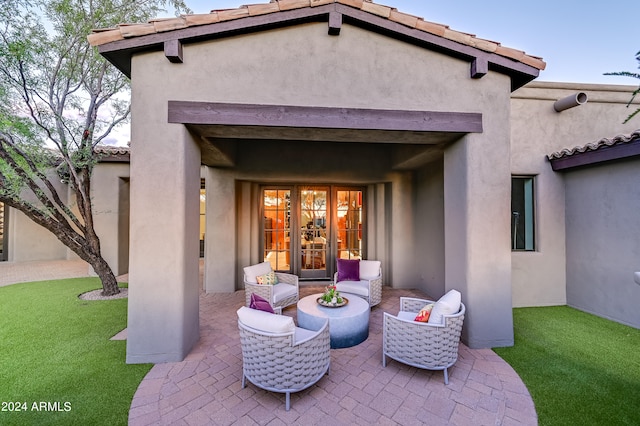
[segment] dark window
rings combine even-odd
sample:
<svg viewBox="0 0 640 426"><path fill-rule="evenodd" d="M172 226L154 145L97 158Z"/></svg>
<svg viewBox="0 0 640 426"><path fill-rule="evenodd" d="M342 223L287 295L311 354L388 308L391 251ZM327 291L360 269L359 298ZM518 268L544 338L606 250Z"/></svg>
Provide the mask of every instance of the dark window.
<svg viewBox="0 0 640 426"><path fill-rule="evenodd" d="M511 209L512 215L511 219L512 245L512 250L525 251L535 251L535 227L534 196L534 177L512 177L512 194Z"/></svg>

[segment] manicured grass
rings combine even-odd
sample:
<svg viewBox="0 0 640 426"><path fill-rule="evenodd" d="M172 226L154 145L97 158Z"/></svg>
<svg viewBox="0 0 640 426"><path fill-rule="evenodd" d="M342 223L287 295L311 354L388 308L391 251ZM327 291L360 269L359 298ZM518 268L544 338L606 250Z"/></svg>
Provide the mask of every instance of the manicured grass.
<svg viewBox="0 0 640 426"><path fill-rule="evenodd" d="M516 370L526 385L533 398L539 418L539 425L640 425L640 330L573 309L565 306L560 307L526 308L514 309L515 346L508 348L493 349Z"/></svg>
<svg viewBox="0 0 640 426"><path fill-rule="evenodd" d="M126 327L127 300L84 301L77 298L79 294L101 287L97 278L82 278L10 285L0 288L0 409L0 425L126 425L131 401L137 387L152 365L125 365L126 342L108 340L114 335ZM15 410L16 406L24 411L5 411Z"/></svg>

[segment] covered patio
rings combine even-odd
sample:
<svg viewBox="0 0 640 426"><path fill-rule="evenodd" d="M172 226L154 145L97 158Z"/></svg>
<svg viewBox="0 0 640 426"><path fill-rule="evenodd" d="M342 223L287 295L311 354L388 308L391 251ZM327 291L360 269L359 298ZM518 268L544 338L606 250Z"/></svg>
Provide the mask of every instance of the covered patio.
<svg viewBox="0 0 640 426"><path fill-rule="evenodd" d="M200 340L183 362L157 363L141 383L133 399L129 416L129 425L172 424L302 424L326 424L329 417L332 424L455 424L459 425L508 424L537 425L537 416L533 402L525 386L513 369L490 349L470 349L461 343L458 362L450 369L450 385L444 386L442 372L422 370L389 360L386 368L382 368L382 312L398 313L400 296L426 297L424 293L418 290L396 289L384 286L382 303L371 310L369 337L365 342L351 348L331 350L331 372L309 389L291 395L291 411L285 411L284 395L262 390L251 384L241 389L242 359L236 311L244 302L244 292L222 293L200 293ZM303 285L300 290L301 297L322 291L322 287ZM282 313L296 318L296 308L292 305Z"/></svg>
<svg viewBox="0 0 640 426"><path fill-rule="evenodd" d="M102 54L132 80L132 128L130 182L130 282L127 363L181 361L196 347L199 337L197 270L201 178L205 178L204 287L210 294L242 290L242 267L263 261L273 246L263 202L265 191L290 190L291 215L285 215L283 247L276 247L293 261L276 269L301 276L308 262L300 254L304 210L301 202L307 189L327 191L327 200L340 199L337 191L361 191L359 225L351 228L361 236L357 245L359 258L381 260L384 284L396 289L418 289L437 297L454 288L460 291L468 309L462 339L471 348L486 348L513 345L510 231L510 93L538 76L545 64L541 59L398 12L395 8L364 1L331 0L323 1L281 1L149 23L96 30L88 39ZM342 247L337 203L327 202L326 227L324 278L329 280Z"/></svg>

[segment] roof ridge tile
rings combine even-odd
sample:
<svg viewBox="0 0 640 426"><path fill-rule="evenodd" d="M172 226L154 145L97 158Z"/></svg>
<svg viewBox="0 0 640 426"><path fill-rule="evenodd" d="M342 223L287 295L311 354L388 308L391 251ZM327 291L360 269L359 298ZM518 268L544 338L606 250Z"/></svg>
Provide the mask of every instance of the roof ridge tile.
<svg viewBox="0 0 640 426"><path fill-rule="evenodd" d="M391 7L371 2L363 2L361 9L366 12L368 12L380 16L384 18L389 18L392 10L397 10Z"/></svg>

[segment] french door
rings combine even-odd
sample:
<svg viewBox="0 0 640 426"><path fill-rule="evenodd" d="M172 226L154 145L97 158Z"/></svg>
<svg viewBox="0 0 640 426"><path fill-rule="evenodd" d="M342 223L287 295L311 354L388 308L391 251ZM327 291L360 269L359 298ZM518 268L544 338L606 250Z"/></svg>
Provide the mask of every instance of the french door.
<svg viewBox="0 0 640 426"><path fill-rule="evenodd" d="M299 189L299 206L298 213L300 229L299 237L300 253L300 264L298 270L299 278L313 278L320 279L330 277L331 269L326 266L330 258L331 234L331 217L329 209L330 203L329 187L310 187Z"/></svg>
<svg viewBox="0 0 640 426"><path fill-rule="evenodd" d="M335 267L335 258L361 258L363 254L364 225L363 188L354 189L331 186L309 186L293 185L279 188L264 187L262 194L263 228L263 238L262 245L264 260L270 262L274 270L296 273L301 279L326 279L332 277Z"/></svg>

